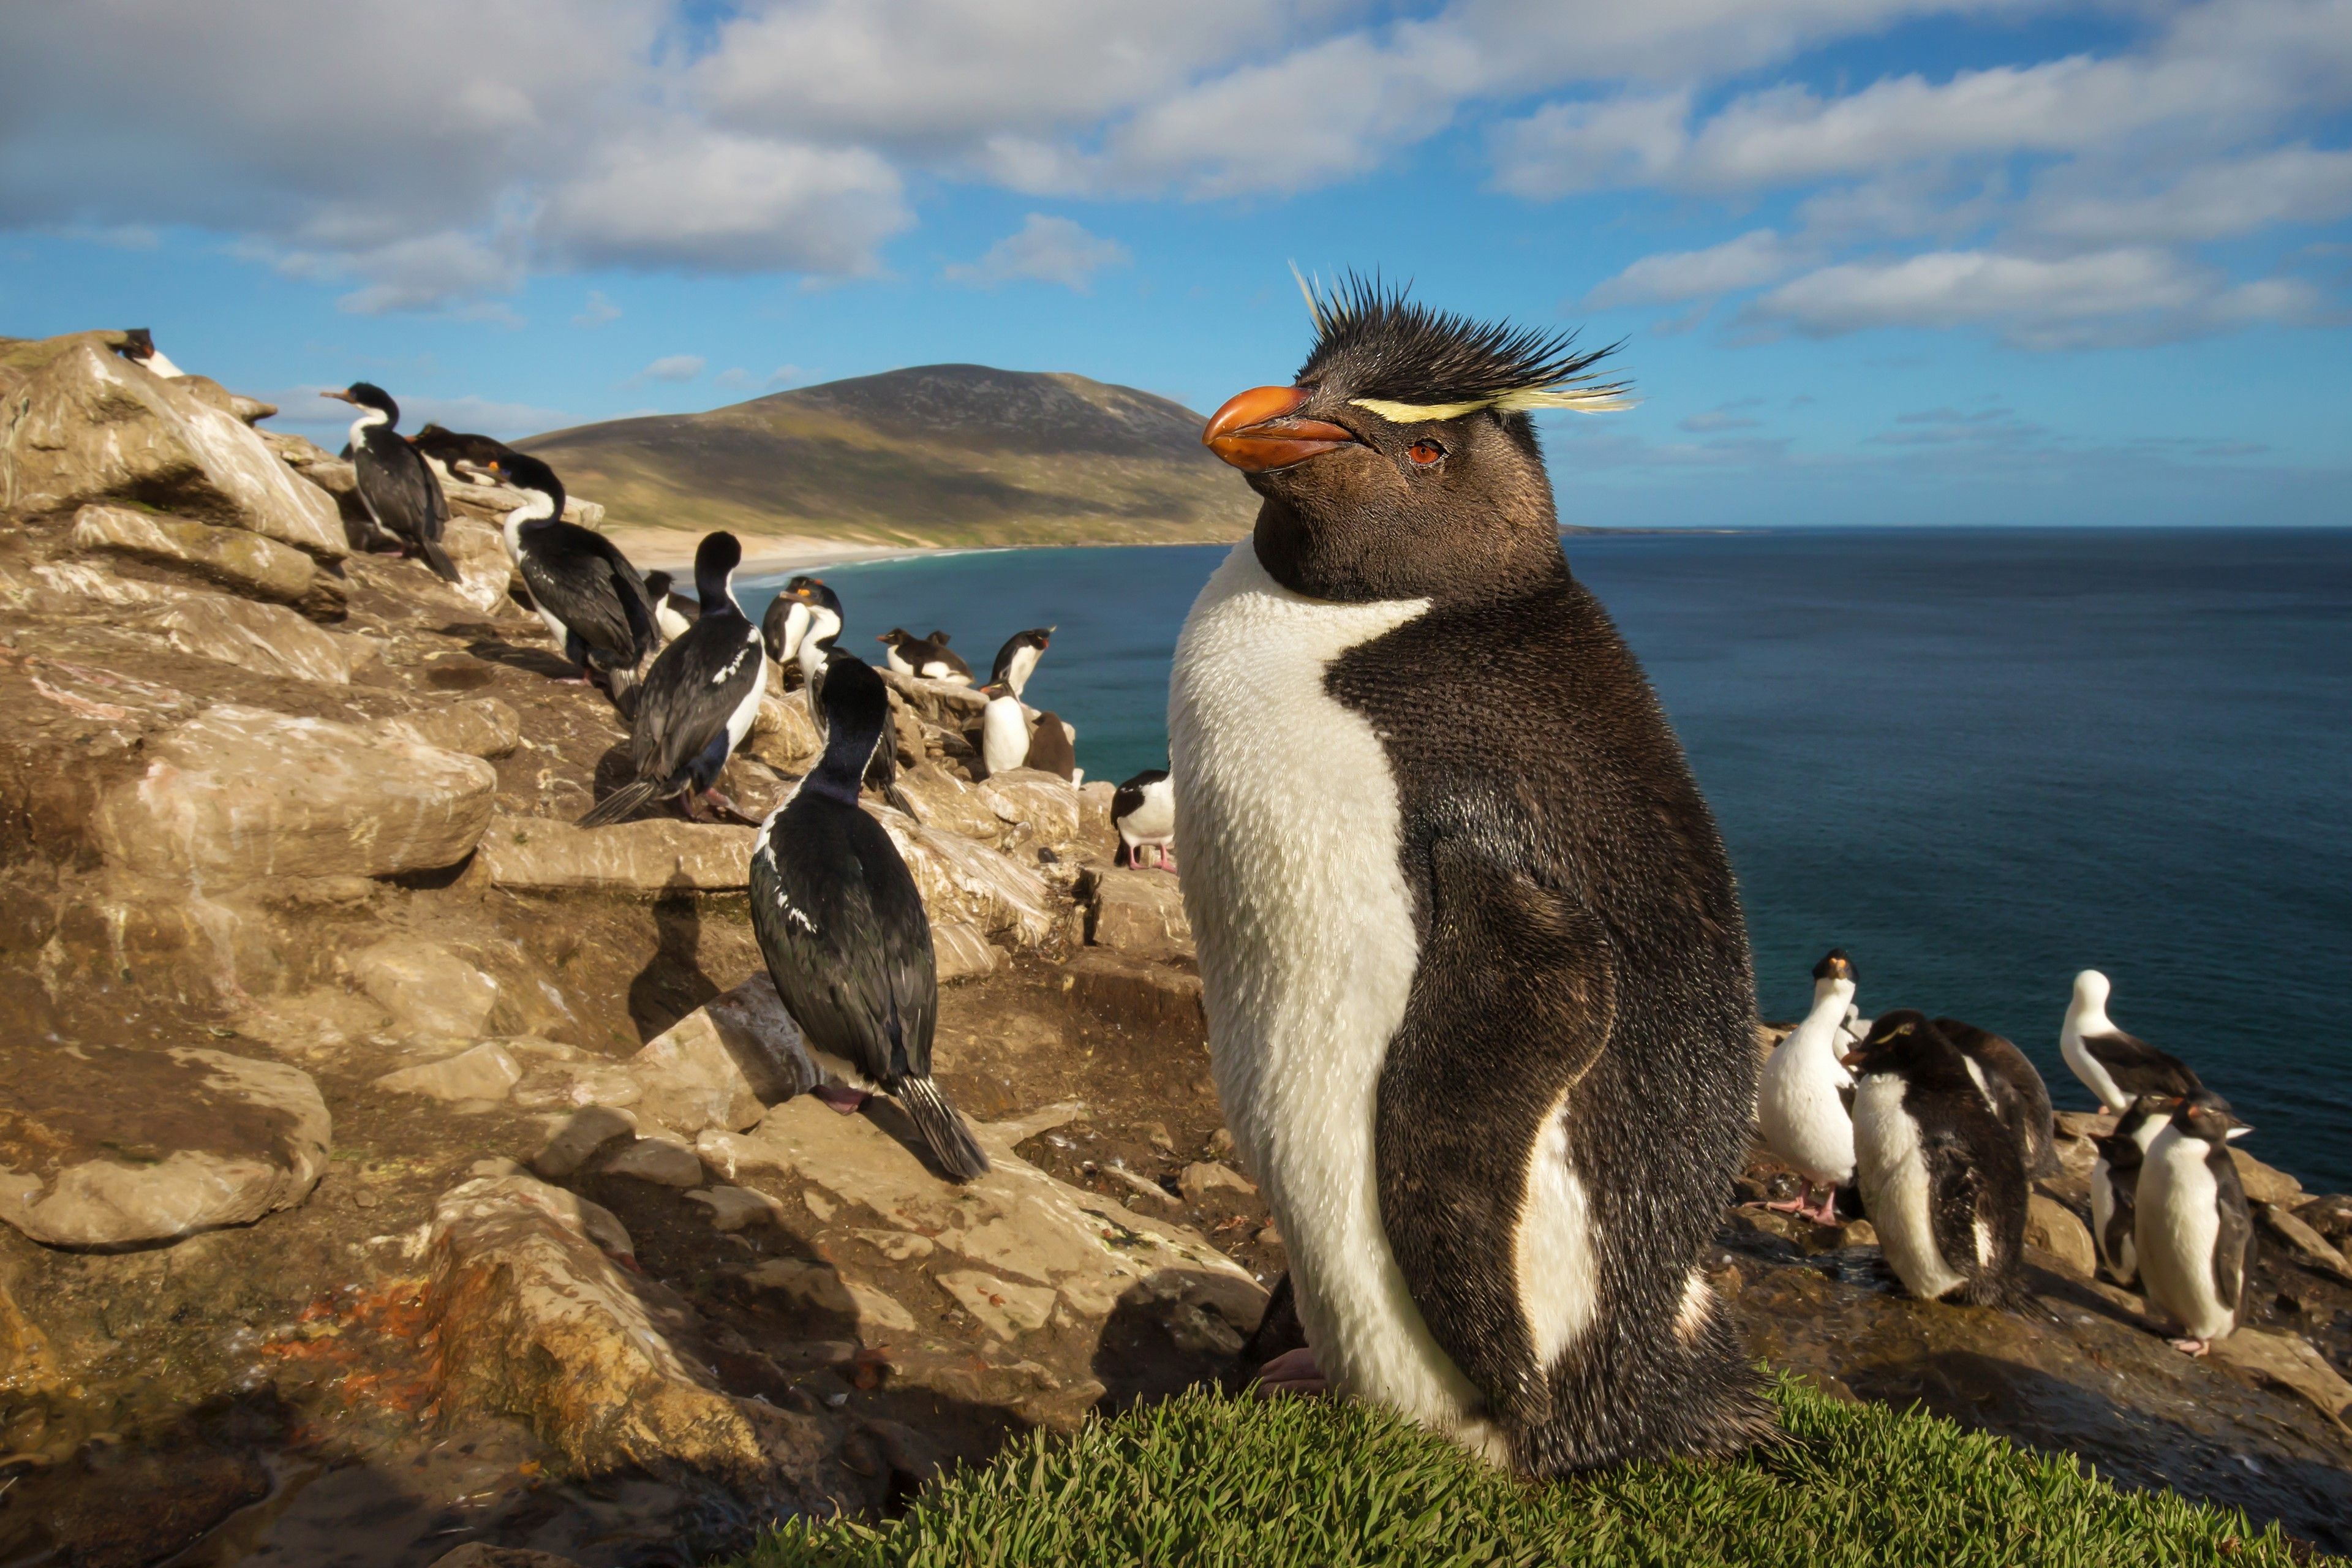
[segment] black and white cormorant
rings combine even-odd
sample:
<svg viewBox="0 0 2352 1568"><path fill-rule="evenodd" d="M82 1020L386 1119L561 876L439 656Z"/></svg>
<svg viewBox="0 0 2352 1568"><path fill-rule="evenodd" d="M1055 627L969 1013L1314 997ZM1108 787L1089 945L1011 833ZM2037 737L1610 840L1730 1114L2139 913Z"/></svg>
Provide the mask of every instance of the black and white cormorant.
<svg viewBox="0 0 2352 1568"><path fill-rule="evenodd" d="M674 575L665 570L646 574L644 585L653 604L656 619L666 640L675 640L682 636L700 614L698 602L673 590Z"/></svg>
<svg viewBox="0 0 2352 1568"><path fill-rule="evenodd" d="M467 479L480 475L520 491L525 500L507 515L502 533L509 552L530 591L534 607L568 659L589 679L600 679L625 714L633 710L634 694L663 643L652 602L636 570L609 538L561 519L566 494L560 479L541 458L510 450L487 465L458 458L458 472Z"/></svg>
<svg viewBox="0 0 2352 1568"><path fill-rule="evenodd" d="M621 821L656 798L683 795L688 815L700 821L703 799L739 819L750 820L715 790L715 783L733 751L750 731L766 685L766 662L761 630L745 616L732 595L730 576L742 557L739 541L724 531L706 535L698 548L695 573L702 613L686 636L661 650L638 692L632 727L633 778L581 817L579 826L599 826Z"/></svg>
<svg viewBox="0 0 2352 1568"><path fill-rule="evenodd" d="M761 826L748 870L751 919L767 967L813 1058L834 1081L826 1102L846 1110L875 1089L892 1096L906 1110L945 1173L956 1181L971 1181L989 1170L989 1160L929 1074L937 1007L937 977L929 923L912 877L886 831L859 806L860 784L890 724L887 691L877 672L860 660L835 658L820 688L827 717L827 748L814 770Z"/></svg>
<svg viewBox="0 0 2352 1568"><path fill-rule="evenodd" d="M993 661L989 684L1007 686L1017 699L1024 694L1026 682L1048 647L1055 626L1028 629L1016 633L1001 647Z"/></svg>
<svg viewBox="0 0 2352 1568"><path fill-rule="evenodd" d="M887 647L887 662L898 673L970 685L972 677L969 665L947 647L948 637L944 632L935 631L928 637L919 637L900 627L877 637Z"/></svg>
<svg viewBox="0 0 2352 1568"><path fill-rule="evenodd" d="M390 395L373 384L360 382L342 391L325 391L320 395L352 404L362 411L351 427L351 449L357 478L358 493L377 531L400 544L403 554L420 553L433 571L449 582L458 582L459 574L440 543L449 510L446 497L424 457L395 431L399 407Z"/></svg>

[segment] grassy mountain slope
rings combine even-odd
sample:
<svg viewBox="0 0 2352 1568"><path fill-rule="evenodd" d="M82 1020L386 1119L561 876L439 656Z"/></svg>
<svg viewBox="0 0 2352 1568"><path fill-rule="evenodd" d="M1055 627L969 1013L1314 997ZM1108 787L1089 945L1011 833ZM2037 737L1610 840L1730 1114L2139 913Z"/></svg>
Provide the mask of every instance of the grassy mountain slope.
<svg viewBox="0 0 2352 1568"><path fill-rule="evenodd" d="M610 526L810 537L882 544L944 545L1176 542L1231 540L1246 531L1257 503L1240 478L1199 445L1203 417L1167 399L1070 374L1010 372L973 365L933 365L811 386L703 413L620 420L551 433L518 444L545 458L572 488L604 503Z"/></svg>

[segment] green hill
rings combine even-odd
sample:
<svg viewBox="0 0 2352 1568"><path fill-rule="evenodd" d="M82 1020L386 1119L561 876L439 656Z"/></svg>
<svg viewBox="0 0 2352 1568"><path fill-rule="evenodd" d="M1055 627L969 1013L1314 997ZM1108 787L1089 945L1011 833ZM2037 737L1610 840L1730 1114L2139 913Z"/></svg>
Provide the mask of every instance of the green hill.
<svg viewBox="0 0 2352 1568"><path fill-rule="evenodd" d="M551 462L572 488L605 504L609 527L705 531L724 527L746 537L783 535L884 544L941 545L1182 542L1233 540L1247 531L1257 502L1240 478L1200 446L1203 416L1165 398L1069 374L1012 372L974 365L930 365L825 384L698 414L632 418L551 432L518 444Z"/></svg>

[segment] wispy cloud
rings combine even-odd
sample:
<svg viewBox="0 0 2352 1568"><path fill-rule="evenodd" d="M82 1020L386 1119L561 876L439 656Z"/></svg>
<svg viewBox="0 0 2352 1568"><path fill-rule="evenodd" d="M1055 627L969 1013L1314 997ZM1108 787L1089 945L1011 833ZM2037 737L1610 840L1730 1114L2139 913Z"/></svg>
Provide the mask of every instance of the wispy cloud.
<svg viewBox="0 0 2352 1568"><path fill-rule="evenodd" d="M704 357L691 354L674 354L657 358L641 369L631 380L635 382L656 382L670 384L682 384L693 381L703 374L708 363Z"/></svg>
<svg viewBox="0 0 2352 1568"><path fill-rule="evenodd" d="M592 330L621 318L624 311L600 290L591 289L581 310L571 319L573 326Z"/></svg>
<svg viewBox="0 0 2352 1568"><path fill-rule="evenodd" d="M950 280L982 287L993 287L1017 279L1055 283L1084 293L1095 273L1105 268L1128 264L1131 257L1119 242L1095 236L1069 218L1031 213L1019 231L994 243L976 262L948 265L943 275Z"/></svg>

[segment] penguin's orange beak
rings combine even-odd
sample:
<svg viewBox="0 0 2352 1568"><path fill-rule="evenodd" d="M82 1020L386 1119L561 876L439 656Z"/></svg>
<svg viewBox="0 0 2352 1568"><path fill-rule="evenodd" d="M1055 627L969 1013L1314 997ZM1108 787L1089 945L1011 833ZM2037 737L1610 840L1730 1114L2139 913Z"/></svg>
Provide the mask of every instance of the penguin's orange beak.
<svg viewBox="0 0 2352 1568"><path fill-rule="evenodd" d="M1862 1065L1865 1053L1860 1048L1843 1055L1839 1058L1841 1066L1850 1070Z"/></svg>
<svg viewBox="0 0 2352 1568"><path fill-rule="evenodd" d="M1213 415L1202 433L1202 442L1225 462L1246 472L1264 472L1290 466L1357 441L1354 433L1328 422L1295 417L1297 411L1309 401L1309 393L1294 386L1266 386L1248 390L1230 399Z"/></svg>

